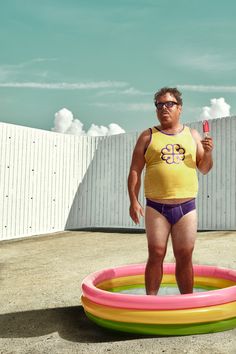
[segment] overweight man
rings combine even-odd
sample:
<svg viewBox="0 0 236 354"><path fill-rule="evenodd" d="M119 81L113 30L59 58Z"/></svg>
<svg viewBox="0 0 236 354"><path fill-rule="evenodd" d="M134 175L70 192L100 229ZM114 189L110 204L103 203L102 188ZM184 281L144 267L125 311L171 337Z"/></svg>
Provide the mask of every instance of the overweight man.
<svg viewBox="0 0 236 354"><path fill-rule="evenodd" d="M164 87L157 92L154 97L154 103L159 124L142 132L137 141L133 154L128 180L128 188L130 200L130 216L135 223L139 223L140 216L145 216L145 223L148 247L148 258L145 271L145 283L147 295L156 295L160 286L163 274L163 263L166 252L169 235L171 235L173 251L176 263L176 279L181 294L193 293L193 272L192 257L197 231L197 217L195 200L197 196L198 189L197 168L202 174L207 174L213 166L212 156L213 144L211 137L202 138L198 132L181 123L180 118L182 110L182 100L181 93L175 88ZM145 213L138 199L141 182L141 175L145 166L144 188L146 201Z"/></svg>

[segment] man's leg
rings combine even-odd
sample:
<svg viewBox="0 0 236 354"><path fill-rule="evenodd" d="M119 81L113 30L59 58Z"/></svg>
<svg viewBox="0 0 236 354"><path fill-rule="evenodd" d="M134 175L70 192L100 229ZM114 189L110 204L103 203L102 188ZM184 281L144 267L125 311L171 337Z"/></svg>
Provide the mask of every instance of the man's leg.
<svg viewBox="0 0 236 354"><path fill-rule="evenodd" d="M176 278L179 289L181 294L192 293L193 291L193 277L192 254L194 247L196 237L197 229L197 215L196 210L192 210L192 211L182 217L177 223L173 225L171 233L173 249L176 261Z"/></svg>
<svg viewBox="0 0 236 354"><path fill-rule="evenodd" d="M166 218L161 214L157 211L150 207L146 207L145 216L145 222L147 238L148 246L148 252L149 254L145 272L145 281L146 291L147 295L156 295L159 289L162 278L163 272L163 263L166 252L167 246L168 237L170 232L170 225Z"/></svg>

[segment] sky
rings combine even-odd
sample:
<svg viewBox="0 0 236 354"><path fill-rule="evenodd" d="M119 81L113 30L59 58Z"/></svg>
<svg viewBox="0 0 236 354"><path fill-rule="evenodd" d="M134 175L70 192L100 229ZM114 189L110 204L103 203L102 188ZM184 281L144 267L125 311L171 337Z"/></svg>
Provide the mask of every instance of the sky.
<svg viewBox="0 0 236 354"><path fill-rule="evenodd" d="M156 115L153 100L154 93L163 86L176 87L183 93L183 108L182 119L183 123L197 121L205 117L214 118L218 116L236 115L236 48L235 43L236 23L235 18L236 4L234 0L219 1L187 0L172 1L154 0L40 0L9 0L1 3L0 22L0 121L35 128L58 131L58 120L62 119L64 132L72 131L72 124L79 132L100 131L102 135L110 133L114 130L130 132L143 130L156 124Z"/></svg>

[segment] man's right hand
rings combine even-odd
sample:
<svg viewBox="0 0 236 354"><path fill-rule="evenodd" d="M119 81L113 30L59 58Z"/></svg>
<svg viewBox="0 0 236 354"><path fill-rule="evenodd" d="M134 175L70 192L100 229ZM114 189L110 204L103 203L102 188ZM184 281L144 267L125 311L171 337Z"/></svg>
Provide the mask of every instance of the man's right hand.
<svg viewBox="0 0 236 354"><path fill-rule="evenodd" d="M133 220L135 224L139 224L140 222L140 216L144 217L144 211L143 207L138 203L140 202L136 202L130 205L130 216L132 220Z"/></svg>

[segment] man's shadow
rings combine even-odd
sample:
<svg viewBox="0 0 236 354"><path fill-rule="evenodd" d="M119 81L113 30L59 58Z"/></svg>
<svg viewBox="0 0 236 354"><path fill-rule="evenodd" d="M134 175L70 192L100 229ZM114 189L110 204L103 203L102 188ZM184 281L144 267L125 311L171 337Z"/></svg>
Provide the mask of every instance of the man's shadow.
<svg viewBox="0 0 236 354"><path fill-rule="evenodd" d="M37 310L22 312L18 312L0 315L0 338L18 338L37 337L52 334L50 333L58 332L59 336L64 339L72 342L91 343L107 342L120 341L145 337L147 336L117 332L104 328L98 326L88 319L85 314L82 306L75 307L71 307Z"/></svg>

